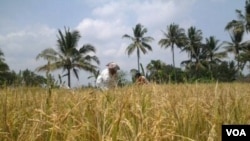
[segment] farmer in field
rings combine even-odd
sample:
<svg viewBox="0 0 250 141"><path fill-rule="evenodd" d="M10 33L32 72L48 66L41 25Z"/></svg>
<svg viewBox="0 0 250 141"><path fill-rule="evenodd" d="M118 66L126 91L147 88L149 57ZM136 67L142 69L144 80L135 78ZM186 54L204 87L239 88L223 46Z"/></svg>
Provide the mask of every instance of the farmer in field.
<svg viewBox="0 0 250 141"><path fill-rule="evenodd" d="M139 85L148 84L149 83L145 76L144 77L141 73L137 72L135 75L135 83Z"/></svg>
<svg viewBox="0 0 250 141"><path fill-rule="evenodd" d="M96 86L101 89L104 90L108 90L108 89L117 87L118 80L118 76L117 71L121 68L115 63L113 62L106 64L107 68L103 70L97 78L96 82Z"/></svg>

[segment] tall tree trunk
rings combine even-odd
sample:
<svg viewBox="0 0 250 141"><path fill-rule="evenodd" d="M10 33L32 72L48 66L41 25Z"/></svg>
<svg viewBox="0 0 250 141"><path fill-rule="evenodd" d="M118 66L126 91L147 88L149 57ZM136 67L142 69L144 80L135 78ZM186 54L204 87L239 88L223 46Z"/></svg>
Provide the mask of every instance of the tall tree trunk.
<svg viewBox="0 0 250 141"><path fill-rule="evenodd" d="M210 72L211 79L215 79L214 78L212 71L212 67L213 63L212 65L213 61L213 56L211 54L210 56L209 69L209 74Z"/></svg>
<svg viewBox="0 0 250 141"><path fill-rule="evenodd" d="M140 72L140 61L139 63L140 55L139 48L137 48L137 58L138 70L139 74Z"/></svg>
<svg viewBox="0 0 250 141"><path fill-rule="evenodd" d="M238 77L240 77L241 71L240 70L239 57L239 43L236 43L236 48L235 46L236 52L235 56L237 57L235 57L237 61L237 71Z"/></svg>
<svg viewBox="0 0 250 141"><path fill-rule="evenodd" d="M70 69L69 68L67 69L68 73L68 85L70 89L71 87L71 78Z"/></svg>
<svg viewBox="0 0 250 141"><path fill-rule="evenodd" d="M172 53L173 67L174 71L175 83L177 82L176 74L175 63L174 49L174 45L173 43L171 47Z"/></svg>

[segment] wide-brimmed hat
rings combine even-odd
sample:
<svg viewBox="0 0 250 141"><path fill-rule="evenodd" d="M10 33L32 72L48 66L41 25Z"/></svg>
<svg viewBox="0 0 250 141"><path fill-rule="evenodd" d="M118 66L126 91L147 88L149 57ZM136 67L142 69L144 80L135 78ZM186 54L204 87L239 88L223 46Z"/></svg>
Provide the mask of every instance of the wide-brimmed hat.
<svg viewBox="0 0 250 141"><path fill-rule="evenodd" d="M118 70L121 68L118 66L119 65L113 62L111 62L106 65L109 69L113 69Z"/></svg>

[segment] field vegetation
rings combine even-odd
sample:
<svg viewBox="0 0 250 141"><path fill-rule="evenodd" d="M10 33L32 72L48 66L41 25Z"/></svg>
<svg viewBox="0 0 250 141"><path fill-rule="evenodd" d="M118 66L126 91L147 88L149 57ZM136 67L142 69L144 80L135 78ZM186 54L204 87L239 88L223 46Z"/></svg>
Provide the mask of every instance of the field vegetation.
<svg viewBox="0 0 250 141"><path fill-rule="evenodd" d="M150 84L146 86L128 86L106 91L100 91L96 89L90 88L72 90L58 89L47 90L47 89L31 87L3 88L0 92L0 121L0 140L3 141L87 141L128 141L130 140L147 141L221 141L221 124L250 124L250 91L249 84L245 83L219 83L201 84L197 83L195 84L166 84L162 85Z"/></svg>

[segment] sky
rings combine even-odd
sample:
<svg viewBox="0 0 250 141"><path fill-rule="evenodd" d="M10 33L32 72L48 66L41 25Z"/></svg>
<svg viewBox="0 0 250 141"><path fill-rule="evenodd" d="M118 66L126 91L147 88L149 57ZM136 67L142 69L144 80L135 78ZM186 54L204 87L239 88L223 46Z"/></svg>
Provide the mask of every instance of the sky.
<svg viewBox="0 0 250 141"><path fill-rule="evenodd" d="M170 48L166 49L159 46L158 41L164 37L162 32L166 32L167 26L173 23L177 24L186 30L193 25L198 29L202 30L204 39L210 36L215 36L220 42L225 41L230 41L230 36L224 29L227 23L232 20L237 18L235 10L238 9L244 11L245 0L0 0L0 49L3 51L5 59L11 70L18 71L27 69L34 71L38 67L46 63L44 60L36 60L36 56L43 50L47 48L52 48L57 49L56 42L59 29L63 31L65 27L79 31L82 36L78 43L78 48L85 44L92 44L96 49L96 56L100 59L101 63L98 69L103 70L106 64L112 61L118 63L121 69L129 75L129 71L137 67L136 52L128 56L126 53L126 48L132 41L121 37L125 34L133 35L132 28L139 23L143 25L149 31L144 35L153 37L154 41L150 43L154 51L150 51L146 54L142 54L140 60L144 67L152 60L160 60L168 64L172 64L172 56ZM87 79L91 74L82 70L79 73L79 81L74 77L72 77L72 85L77 86L86 85L94 82L94 79ZM176 66L181 68L180 62L187 59L187 55L176 48L175 52ZM62 69L53 73L56 74L63 74ZM43 75L43 73L37 72L35 73Z"/></svg>

